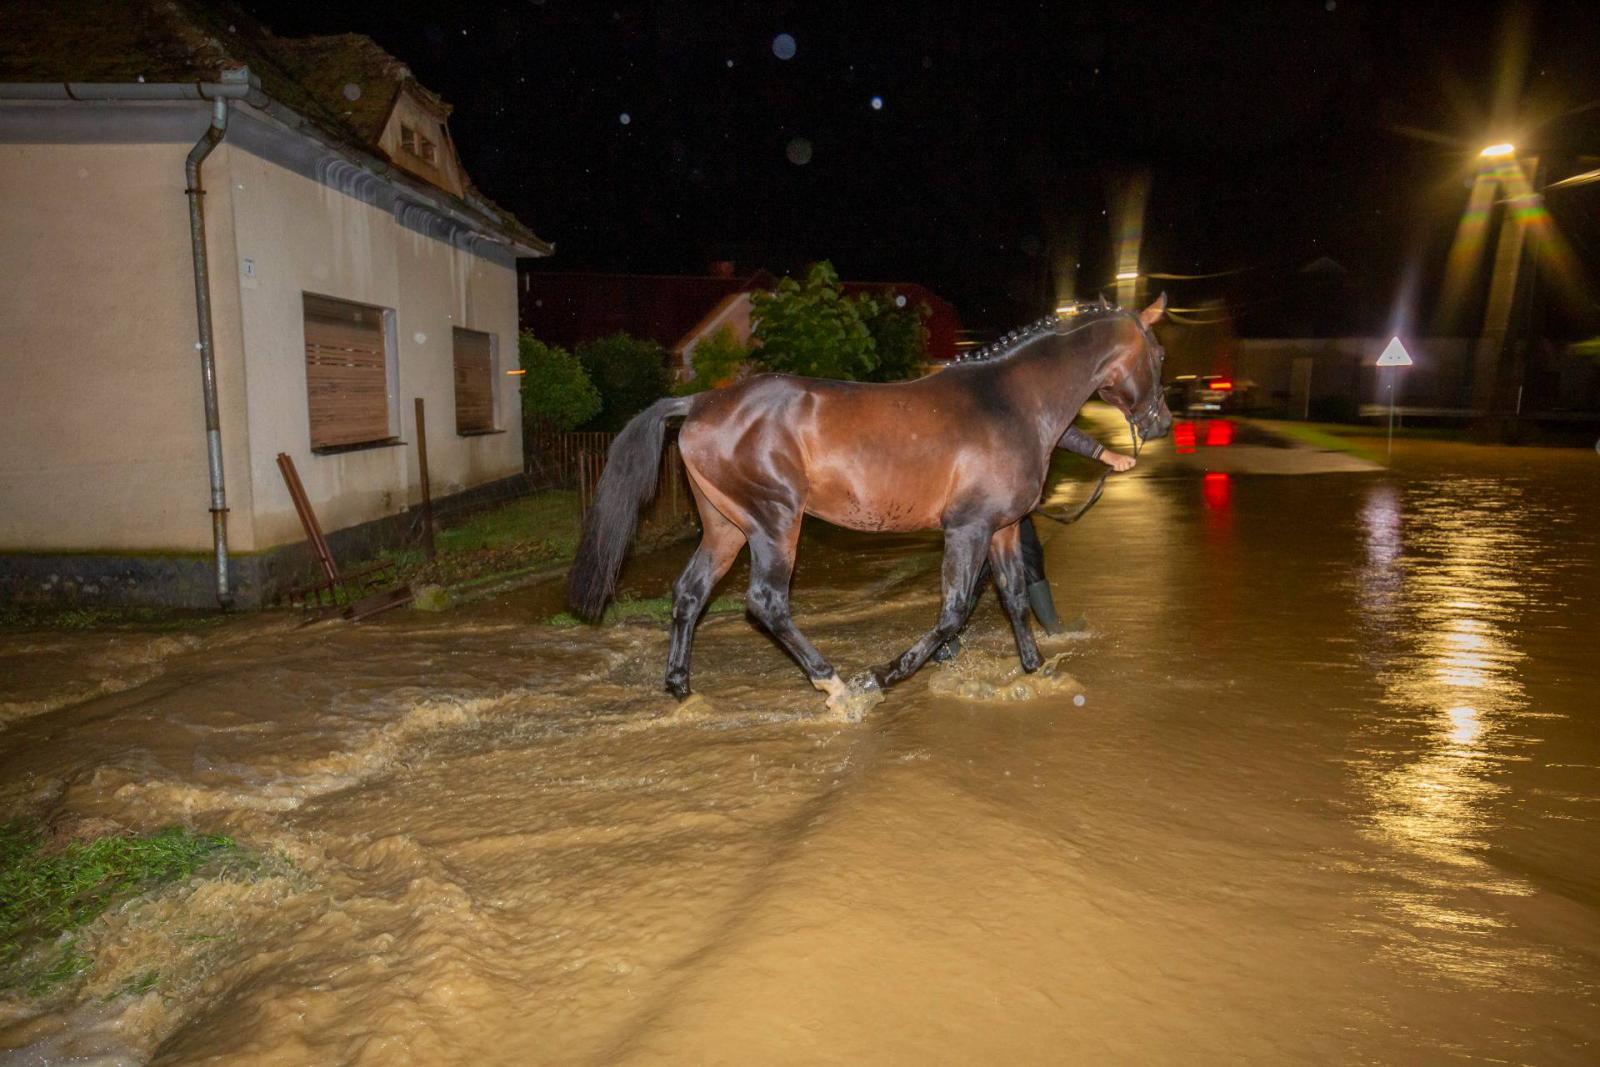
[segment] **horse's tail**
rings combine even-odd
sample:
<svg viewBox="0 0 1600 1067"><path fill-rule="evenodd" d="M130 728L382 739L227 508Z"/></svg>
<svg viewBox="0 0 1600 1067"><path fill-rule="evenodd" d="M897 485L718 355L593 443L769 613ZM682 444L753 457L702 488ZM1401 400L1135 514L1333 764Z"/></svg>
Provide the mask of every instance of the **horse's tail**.
<svg viewBox="0 0 1600 1067"><path fill-rule="evenodd" d="M629 421L610 447L592 507L586 517L576 556L568 577L567 595L570 606L584 618L597 619L614 590L621 565L635 531L641 509L654 495L658 480L659 458L662 452L666 419L686 415L693 397L661 399Z"/></svg>

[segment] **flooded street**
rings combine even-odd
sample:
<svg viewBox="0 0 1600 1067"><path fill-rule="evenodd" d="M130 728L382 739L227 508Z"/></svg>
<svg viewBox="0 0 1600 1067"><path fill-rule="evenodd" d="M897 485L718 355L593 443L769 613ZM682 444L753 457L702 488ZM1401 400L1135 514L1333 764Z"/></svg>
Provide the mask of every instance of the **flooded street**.
<svg viewBox="0 0 1600 1067"><path fill-rule="evenodd" d="M660 621L561 629L559 591L550 581L441 615L397 613L361 625L300 628L271 615L181 635L18 634L0 656L0 797L5 815L71 812L142 829L182 823L288 857L294 875L202 890L161 923L120 915L102 933L86 1006L66 1012L0 1002L0 1045L15 1063L489 1064L588 1063L1594 1063L1600 1056L1600 667L1600 459L1594 453L1403 441L1390 471L1348 470L1345 456L1289 474L1270 439L1202 429L1152 445L1079 525L1039 524L1060 614L1087 629L1040 644L1077 683L1022 701L981 703L943 695L932 663L854 726L830 720L795 664L737 613L707 618L695 648L695 700L680 707L660 689L668 635ZM931 624L938 607L938 540L811 529L794 583L795 620L846 675L898 653ZM996 674L1015 666L1014 644L991 590L973 617L962 658ZM624 591L659 596L691 549L687 543L631 563ZM145 994L115 993L154 954L164 983ZM718 592L742 594L742 563Z"/></svg>

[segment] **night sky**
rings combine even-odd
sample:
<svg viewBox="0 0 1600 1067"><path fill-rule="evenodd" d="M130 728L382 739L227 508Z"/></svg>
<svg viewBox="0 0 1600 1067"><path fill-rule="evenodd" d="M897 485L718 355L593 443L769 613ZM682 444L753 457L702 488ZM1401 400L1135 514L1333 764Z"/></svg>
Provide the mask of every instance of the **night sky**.
<svg viewBox="0 0 1600 1067"><path fill-rule="evenodd" d="M1243 332L1381 330L1402 288L1424 303L1463 206L1477 149L1506 138L1550 161L1555 177L1599 165L1600 130L1600 2L1509 10L1469 4L1379 4L1340 0L1194 5L1063 3L1020 5L537 2L408 8L351 0L244 5L281 35L359 32L373 37L455 107L450 129L477 185L558 247L548 269L702 273L713 259L788 272L826 256L847 279L920 281L951 300L969 326L1004 327L1038 315L1063 288L1091 297L1111 281L1115 193L1140 173L1151 181L1141 269L1174 274L1230 272L1219 278L1163 281L1181 307L1226 298ZM1593 278L1600 253L1600 183L1551 194L1549 208ZM1328 256L1342 269L1337 287L1306 304L1306 265Z"/></svg>

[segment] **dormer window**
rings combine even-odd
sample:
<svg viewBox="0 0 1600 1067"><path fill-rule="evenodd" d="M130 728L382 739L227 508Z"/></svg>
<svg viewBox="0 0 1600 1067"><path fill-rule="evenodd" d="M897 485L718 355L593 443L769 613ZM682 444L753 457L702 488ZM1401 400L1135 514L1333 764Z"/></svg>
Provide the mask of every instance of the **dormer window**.
<svg viewBox="0 0 1600 1067"><path fill-rule="evenodd" d="M414 127L402 124L401 129L401 146L403 150L431 164L437 164L437 149L435 143L422 134Z"/></svg>

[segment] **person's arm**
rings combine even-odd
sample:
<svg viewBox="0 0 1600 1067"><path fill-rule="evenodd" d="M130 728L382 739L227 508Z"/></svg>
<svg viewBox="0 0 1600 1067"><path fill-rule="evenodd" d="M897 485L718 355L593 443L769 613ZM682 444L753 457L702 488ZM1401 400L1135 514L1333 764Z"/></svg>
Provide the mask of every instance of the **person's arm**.
<svg viewBox="0 0 1600 1067"><path fill-rule="evenodd" d="M1065 432L1054 446L1093 459L1097 459L1119 472L1128 470L1136 463L1133 457L1109 450L1072 425Z"/></svg>
<svg viewBox="0 0 1600 1067"><path fill-rule="evenodd" d="M1074 426L1069 426L1065 432L1057 442L1054 447L1093 459L1099 459L1104 451L1104 447L1092 438Z"/></svg>

